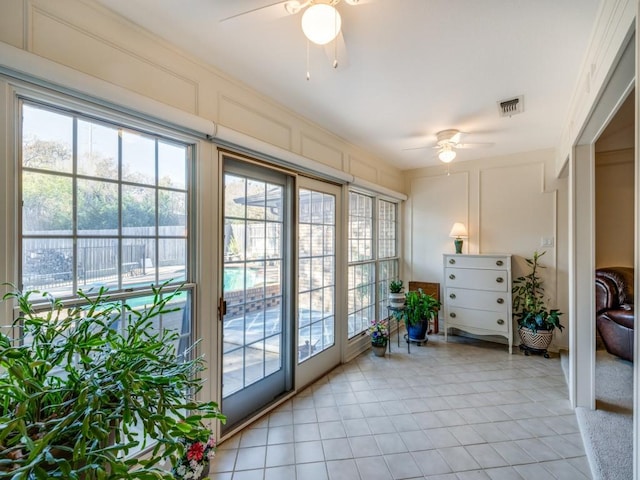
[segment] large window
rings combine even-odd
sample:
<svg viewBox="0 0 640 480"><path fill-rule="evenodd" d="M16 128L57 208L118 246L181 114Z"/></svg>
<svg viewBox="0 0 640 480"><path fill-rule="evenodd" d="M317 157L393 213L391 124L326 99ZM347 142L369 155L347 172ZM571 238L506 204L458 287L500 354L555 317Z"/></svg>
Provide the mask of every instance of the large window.
<svg viewBox="0 0 640 480"><path fill-rule="evenodd" d="M378 200L378 274L377 278L378 304L378 318L386 316L387 299L389 288L389 281L399 279L398 237L397 236L398 229L397 224L397 204L384 200Z"/></svg>
<svg viewBox="0 0 640 480"><path fill-rule="evenodd" d="M138 131L25 101L22 108L21 153L22 236L21 269L23 289L45 289L59 296L72 296L79 288L86 289L97 286L106 286L113 290L122 290L169 281L182 282L188 280L188 161L191 149L188 145Z"/></svg>
<svg viewBox="0 0 640 480"><path fill-rule="evenodd" d="M146 308L151 300L150 286L166 283L180 285L181 292L171 300L171 312L154 317L152 328L157 331L168 329L178 333L175 343L176 353L184 353L192 344L192 289L189 256L189 174L193 148L189 144L157 135L23 99L20 105L20 203L22 207L20 226L20 281L22 289L45 291L72 304L82 305L83 300L75 294L81 289L87 295L107 286L112 302L127 303L134 311ZM126 333L127 325L124 317L112 326Z"/></svg>
<svg viewBox="0 0 640 480"><path fill-rule="evenodd" d="M351 338L365 330L373 319L386 315L386 295L389 281L398 277L399 262L397 254L397 204L388 201L377 199L375 197L352 191L349 195L349 228L348 247L349 251L348 282L348 337Z"/></svg>

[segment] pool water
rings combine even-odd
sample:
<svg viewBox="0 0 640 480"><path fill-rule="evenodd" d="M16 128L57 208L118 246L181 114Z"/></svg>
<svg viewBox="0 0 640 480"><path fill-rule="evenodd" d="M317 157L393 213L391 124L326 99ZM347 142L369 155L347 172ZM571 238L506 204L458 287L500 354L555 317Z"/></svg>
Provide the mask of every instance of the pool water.
<svg viewBox="0 0 640 480"><path fill-rule="evenodd" d="M224 272L224 291L229 291L253 288L258 283L258 272L251 269L246 269L247 276L246 281L246 287L245 284L245 269L242 267L225 267Z"/></svg>

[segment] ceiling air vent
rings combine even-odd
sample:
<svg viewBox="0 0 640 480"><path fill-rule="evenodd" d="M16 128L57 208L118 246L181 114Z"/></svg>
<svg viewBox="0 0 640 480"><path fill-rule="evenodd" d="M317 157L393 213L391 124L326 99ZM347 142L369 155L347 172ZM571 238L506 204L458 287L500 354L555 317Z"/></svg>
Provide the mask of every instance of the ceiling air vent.
<svg viewBox="0 0 640 480"><path fill-rule="evenodd" d="M517 114L524 112L524 101L523 96L519 96L514 98L498 101L499 112L501 117L510 117Z"/></svg>

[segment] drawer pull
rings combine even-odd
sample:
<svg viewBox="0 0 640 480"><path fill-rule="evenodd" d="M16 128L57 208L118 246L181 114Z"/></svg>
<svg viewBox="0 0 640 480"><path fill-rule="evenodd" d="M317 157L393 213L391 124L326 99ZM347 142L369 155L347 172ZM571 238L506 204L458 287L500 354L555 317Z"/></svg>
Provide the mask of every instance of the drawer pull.
<svg viewBox="0 0 640 480"><path fill-rule="evenodd" d="M449 280L450 279L452 280L456 278L454 274L450 274L449 276Z"/></svg>
<svg viewBox="0 0 640 480"><path fill-rule="evenodd" d="M455 299L456 297L457 296L453 293L452 292L449 296L451 299Z"/></svg>
<svg viewBox="0 0 640 480"><path fill-rule="evenodd" d="M450 258L449 261L450 264L454 264L456 263L455 260L456 259Z"/></svg>
<svg viewBox="0 0 640 480"><path fill-rule="evenodd" d="M449 314L451 318L456 318L456 313L454 312L452 312Z"/></svg>
<svg viewBox="0 0 640 480"><path fill-rule="evenodd" d="M497 260L496 263L497 266L501 266L503 265L503 261L501 260Z"/></svg>
<svg viewBox="0 0 640 480"><path fill-rule="evenodd" d="M503 319L498 319L497 322L497 324L502 325L505 323Z"/></svg>
<svg viewBox="0 0 640 480"><path fill-rule="evenodd" d="M503 277L497 277L496 280L497 283L502 283L504 281Z"/></svg>
<svg viewBox="0 0 640 480"><path fill-rule="evenodd" d="M498 304L502 304L504 303L504 299L502 298L498 298L497 301Z"/></svg>

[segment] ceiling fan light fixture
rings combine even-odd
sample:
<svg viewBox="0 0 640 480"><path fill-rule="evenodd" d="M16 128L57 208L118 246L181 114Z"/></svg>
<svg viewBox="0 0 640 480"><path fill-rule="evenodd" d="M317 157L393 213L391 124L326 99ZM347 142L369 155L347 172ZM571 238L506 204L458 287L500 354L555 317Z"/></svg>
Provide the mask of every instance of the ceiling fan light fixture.
<svg viewBox="0 0 640 480"><path fill-rule="evenodd" d="M438 154L438 158L443 162L445 163L449 163L454 160L456 156L456 152L452 149L450 145L444 145L441 149Z"/></svg>
<svg viewBox="0 0 640 480"><path fill-rule="evenodd" d="M308 39L312 42L320 45L324 45L335 39L340 32L341 26L341 17L336 8L328 4L314 4L305 10L302 16L301 24L303 32Z"/></svg>

